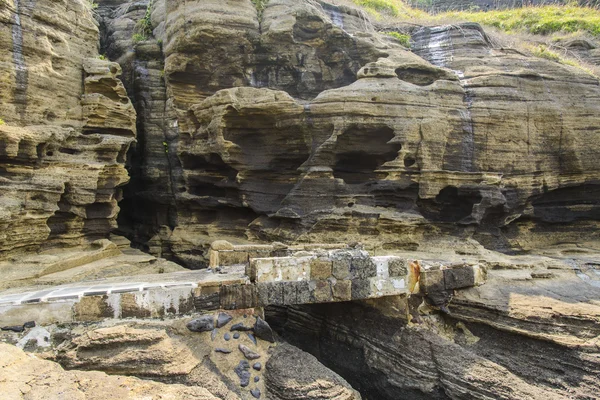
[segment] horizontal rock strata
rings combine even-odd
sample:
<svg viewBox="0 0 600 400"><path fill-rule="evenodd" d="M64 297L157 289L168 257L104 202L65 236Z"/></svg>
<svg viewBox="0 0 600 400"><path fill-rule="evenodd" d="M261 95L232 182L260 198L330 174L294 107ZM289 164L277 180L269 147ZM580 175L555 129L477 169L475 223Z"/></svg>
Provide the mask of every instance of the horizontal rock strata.
<svg viewBox="0 0 600 400"><path fill-rule="evenodd" d="M119 78L121 71L120 65L96 58L98 30L87 1L38 2L34 7L32 3L15 0L1 5L0 21L5 28L0 31L0 40L6 50L0 57L4 77L0 89L0 117L4 122L0 127L0 190L3 200L0 215L0 259L25 252L36 251L56 247L85 245L94 240L106 238L115 227L122 186L130 180L124 167L128 150L136 135L136 113Z"/></svg>

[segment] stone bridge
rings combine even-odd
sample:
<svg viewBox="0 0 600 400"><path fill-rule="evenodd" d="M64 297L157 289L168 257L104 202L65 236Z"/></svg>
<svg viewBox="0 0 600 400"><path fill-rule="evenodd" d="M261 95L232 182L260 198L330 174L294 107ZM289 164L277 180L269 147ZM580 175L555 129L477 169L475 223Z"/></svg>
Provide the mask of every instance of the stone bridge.
<svg viewBox="0 0 600 400"><path fill-rule="evenodd" d="M332 245L288 247L280 244L235 246L225 241L216 241L210 249L211 266L207 270L106 279L101 281L82 282L15 293L0 294L0 326L17 327L30 320L42 324L97 321L106 318L159 318L220 309L228 310L283 305L311 304L373 299L388 296L405 296L418 292L430 295L434 303L444 294L456 289L482 284L485 279L485 271L479 265L447 264L440 262L428 262L394 256L373 256L359 247Z"/></svg>

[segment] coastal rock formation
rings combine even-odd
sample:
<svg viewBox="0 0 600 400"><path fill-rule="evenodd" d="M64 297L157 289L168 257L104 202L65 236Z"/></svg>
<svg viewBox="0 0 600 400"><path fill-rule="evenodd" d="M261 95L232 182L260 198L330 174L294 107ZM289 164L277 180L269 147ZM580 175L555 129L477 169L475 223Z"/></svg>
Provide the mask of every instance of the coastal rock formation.
<svg viewBox="0 0 600 400"><path fill-rule="evenodd" d="M136 113L119 78L121 67L117 64L95 58L98 31L86 1L62 2L38 2L36 6L16 0L0 4L0 14L3 24L0 36L5 51L0 57L4 77L0 89L0 116L4 122L0 127L0 192L3 198L0 214L0 260L21 253L67 246L84 246L95 240L107 238L116 225L121 188L130 179L124 167L128 150L136 135Z"/></svg>
<svg viewBox="0 0 600 400"><path fill-rule="evenodd" d="M313 356L298 349L286 343L276 347L266 365L266 386L268 390L267 399L306 399L311 398L349 400L360 400L361 396L342 378L317 362Z"/></svg>
<svg viewBox="0 0 600 400"><path fill-rule="evenodd" d="M143 378L149 384L139 390L163 390L185 397L200 393L208 399L217 398L227 400L256 398L258 392L262 398L276 399L291 398L313 399L336 398L351 400L360 400L361 396L356 392L339 376L326 368L314 357L288 344L280 343L275 344L259 339L252 340L248 334L241 335L236 339L224 340L223 335L233 323L250 319L254 310L227 311L233 321L218 329L216 334L191 332L185 328L186 318L167 321L108 321L92 324L74 324L35 329L43 331L44 340L37 341L31 331L22 334L17 346L60 364L29 357L31 365L24 362L21 350L6 344L2 345L3 362L0 382L10 382L10 389L25 386L28 378L33 382L40 380L60 390L59 379L65 386L78 377L84 377L97 386L123 381L130 384L131 390L137 390L137 379L124 376ZM255 354L261 359L250 362L237 350L237 346ZM35 383L30 390L38 392ZM23 373L17 373L17 368L24 368ZM66 373L60 366L73 371ZM85 386L79 390L87 391Z"/></svg>
<svg viewBox="0 0 600 400"><path fill-rule="evenodd" d="M551 280L537 289L531 289L532 283L525 281L516 273L511 277L509 271L498 271L497 276L480 288L469 289L450 302L450 315L421 315L410 323L403 319L401 311L408 306L401 301L379 300L361 304L316 305L273 309L266 315L285 339L318 357L321 362L341 375L356 389L378 399L565 399L587 399L596 397L600 391L597 377L600 372L598 337L598 290L574 280L557 295L551 291L561 286L558 280ZM580 291L582 295L575 295L574 289Z"/></svg>
<svg viewBox="0 0 600 400"><path fill-rule="evenodd" d="M494 47L478 24L413 29L412 53L392 38L374 31L368 17L354 9L320 2L272 1L259 11L248 0L233 4L153 1L146 11L153 30L137 45L125 39L135 31L134 18L142 18L139 5L101 3L108 48L134 76L129 86L141 117L140 145L133 153L133 183L125 199L119 228L141 247L194 268L208 264L208 244L215 236L236 242L272 240L292 242L362 241L386 250L425 250L440 236L472 237L489 248L504 251L526 251L580 238L582 233L598 232L598 167L594 155L600 152L594 138L600 124L596 110L600 88L596 78L576 68Z"/></svg>
<svg viewBox="0 0 600 400"><path fill-rule="evenodd" d="M13 400L26 398L55 399L67 398L72 399L91 399L98 400L119 398L120 399L133 399L146 398L161 399L192 398L202 400L214 400L219 399L204 388L188 386L180 384L171 385L130 377L108 375L102 372L92 371L66 371L58 364L36 358L11 345L1 343L0 350L3 356L0 361L0 381L2 385L3 398Z"/></svg>

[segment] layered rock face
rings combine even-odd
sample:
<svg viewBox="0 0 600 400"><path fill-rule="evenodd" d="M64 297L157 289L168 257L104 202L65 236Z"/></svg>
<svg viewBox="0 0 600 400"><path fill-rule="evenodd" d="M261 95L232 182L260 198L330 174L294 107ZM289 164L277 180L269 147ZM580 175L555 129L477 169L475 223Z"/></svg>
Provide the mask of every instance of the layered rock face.
<svg viewBox="0 0 600 400"><path fill-rule="evenodd" d="M384 299L371 304L315 305L272 310L268 316L285 339L318 357L320 361L344 377L352 386L371 399L566 399L588 399L597 397L600 390L597 378L600 368L598 361L598 324L591 321L598 312L598 305L578 305L578 309L589 317L570 315L565 301L584 301L585 296L552 295L553 284L540 288L536 296L528 292L529 284L520 282L505 290L506 295L489 296L491 291L504 291L500 285L486 284L480 289L472 289L471 319L465 316L465 302L451 303L449 316L432 315L419 317L417 323L407 323L400 318L398 310L407 305ZM517 290L524 294L515 300ZM513 320L506 325L506 318ZM579 321L578 316L588 321Z"/></svg>
<svg viewBox="0 0 600 400"><path fill-rule="evenodd" d="M107 29L107 48L133 73L132 92L139 110L143 137L135 153L134 183L125 203L121 229L153 253L172 257L191 267L205 266L208 238L320 242L361 240L387 250L423 250L439 235L471 236L488 247L510 252L527 251L565 241L596 238L598 214L598 167L594 157L600 152L595 137L600 125L597 112L598 80L578 69L541 59L526 57L508 49L495 48L478 25L414 29L411 53L389 37L373 32L367 17L355 10L321 3L274 0L258 11L249 0L229 3L153 2L146 11L155 30L134 47L136 56L124 51L122 38L135 34L134 16L143 13L131 3L100 5Z"/></svg>
<svg viewBox="0 0 600 400"><path fill-rule="evenodd" d="M135 111L119 78L120 65L96 58L98 31L88 4L83 1L39 1L35 3L16 0L0 4L0 42L5 50L0 57L3 72L0 82L0 116L5 123L0 126L0 189L3 199L0 214L0 258L4 259L15 254L54 247L84 245L91 241L107 237L116 225L120 188L130 179L124 167L127 152L136 135Z"/></svg>

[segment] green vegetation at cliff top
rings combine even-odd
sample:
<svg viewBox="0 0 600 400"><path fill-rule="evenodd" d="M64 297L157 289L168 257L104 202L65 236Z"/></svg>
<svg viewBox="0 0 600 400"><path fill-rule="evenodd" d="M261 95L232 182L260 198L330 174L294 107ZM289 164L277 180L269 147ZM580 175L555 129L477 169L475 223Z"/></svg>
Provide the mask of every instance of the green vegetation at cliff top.
<svg viewBox="0 0 600 400"><path fill-rule="evenodd" d="M439 14L432 17L433 20L444 20L448 19L455 20L475 22L485 25L492 26L505 31L524 31L529 33L546 35L558 32L586 32L595 36L600 36L600 10L586 7L564 6L551 6L529 7L514 9L483 12L451 12Z"/></svg>
<svg viewBox="0 0 600 400"><path fill-rule="evenodd" d="M413 8L409 6L401 0L352 0L354 4L360 6L378 19L382 17L417 18L427 18L428 14L424 11Z"/></svg>
<svg viewBox="0 0 600 400"><path fill-rule="evenodd" d="M492 26L507 32L525 32L546 35L559 32L585 32L595 36L600 36L600 10L588 7L551 5L545 6L536 6L503 10L497 10L484 12L480 11L462 11L448 12L432 15L418 9L413 8L401 0L351 0L354 4L360 6L378 19L385 18L391 18L399 20L417 20L424 23L430 22L434 23L461 22L476 22L483 25Z"/></svg>

